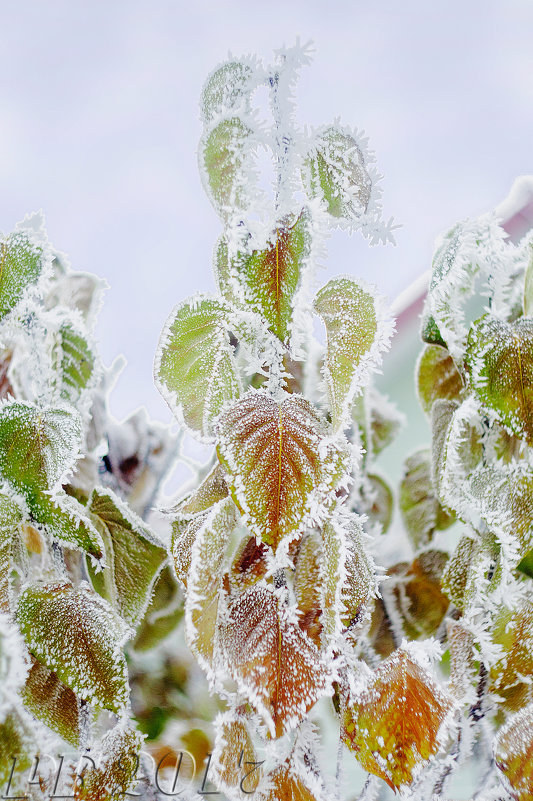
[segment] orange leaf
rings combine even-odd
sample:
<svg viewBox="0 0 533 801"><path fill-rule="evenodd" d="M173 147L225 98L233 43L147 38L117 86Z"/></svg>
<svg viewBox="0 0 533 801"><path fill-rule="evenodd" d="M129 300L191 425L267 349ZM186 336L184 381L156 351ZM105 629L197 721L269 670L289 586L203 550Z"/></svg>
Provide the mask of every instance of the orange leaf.
<svg viewBox="0 0 533 801"><path fill-rule="evenodd" d="M221 623L221 641L229 672L249 701L265 719L272 734L278 737L298 723L320 697L328 692L331 677L314 643L301 629L296 619L274 589L263 583L258 583L228 602L228 611Z"/></svg>
<svg viewBox="0 0 533 801"><path fill-rule="evenodd" d="M346 467L347 453L343 446L333 439L326 424L307 400L297 395L286 395L279 403L262 390L250 390L245 397L222 414L218 424L219 456L227 469L236 501L245 514L252 531L275 549L286 535L297 532L308 518L330 499Z"/></svg>
<svg viewBox="0 0 533 801"><path fill-rule="evenodd" d="M356 698L350 700L345 710L342 723L342 738L366 770L382 778L393 790L411 783L419 767L440 749L442 738L442 725L453 708L453 701L435 682L427 671L417 663L406 649L400 648L384 661L370 677L365 686Z"/></svg>

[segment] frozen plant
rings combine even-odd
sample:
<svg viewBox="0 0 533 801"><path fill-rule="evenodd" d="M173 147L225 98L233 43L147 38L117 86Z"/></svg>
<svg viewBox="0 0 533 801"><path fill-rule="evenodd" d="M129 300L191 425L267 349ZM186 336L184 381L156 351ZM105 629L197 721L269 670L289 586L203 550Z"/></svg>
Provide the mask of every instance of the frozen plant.
<svg viewBox="0 0 533 801"><path fill-rule="evenodd" d="M392 495L388 485L371 470L374 457L394 436L400 417L370 384L394 329L383 301L366 283L347 275L332 279L315 292L316 273L330 227L361 231L374 243L390 239L392 226L381 223L377 174L363 138L335 123L315 131L300 131L295 122L291 91L308 54L299 48L278 51L274 64L266 67L252 60L228 60L209 77L202 94L203 135L198 153L203 183L224 227L213 255L218 294L195 296L173 309L162 334L155 365L156 382L180 422L197 438L213 445L216 452L201 481L169 511L173 530L170 556L184 590L186 638L224 707L216 721L216 737L211 763L213 781L229 799L241 799L251 792L262 801L329 799L342 795L342 775L325 777L320 765L320 723L314 705L327 697L340 740L368 771L395 789L408 789L445 749L456 704L451 692L435 675L432 663L440 654L439 644L399 642L384 659L379 614L385 627L387 610L376 606L381 575L373 557L377 540L391 519ZM258 180L257 155L266 152L273 163L272 192ZM261 121L253 102L259 87L268 87L270 122ZM325 346L313 337L313 314L325 325Z"/></svg>
<svg viewBox="0 0 533 801"><path fill-rule="evenodd" d="M134 767L144 739L132 719L125 643L142 634L147 607L157 599L161 581L174 583L167 565L166 549L145 518L175 453L175 439L138 413L121 425L109 417L105 400L112 375L101 367L91 332L101 301L103 283L90 274L74 272L49 243L41 215L31 215L0 241L0 786L3 797L50 798L57 790L77 799L104 800L121 797L136 784ZM80 755L89 749L96 766L81 779L72 775L77 766L59 758L74 748Z"/></svg>

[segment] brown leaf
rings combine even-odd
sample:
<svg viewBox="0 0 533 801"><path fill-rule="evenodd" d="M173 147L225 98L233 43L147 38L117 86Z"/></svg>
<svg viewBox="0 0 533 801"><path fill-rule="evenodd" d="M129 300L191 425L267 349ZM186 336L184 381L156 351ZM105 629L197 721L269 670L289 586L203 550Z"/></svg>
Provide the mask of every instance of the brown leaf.
<svg viewBox="0 0 533 801"><path fill-rule="evenodd" d="M518 801L530 801L533 796L533 704L529 704L517 714L511 717L498 734L494 747L496 765L504 775L508 783L512 797Z"/></svg>

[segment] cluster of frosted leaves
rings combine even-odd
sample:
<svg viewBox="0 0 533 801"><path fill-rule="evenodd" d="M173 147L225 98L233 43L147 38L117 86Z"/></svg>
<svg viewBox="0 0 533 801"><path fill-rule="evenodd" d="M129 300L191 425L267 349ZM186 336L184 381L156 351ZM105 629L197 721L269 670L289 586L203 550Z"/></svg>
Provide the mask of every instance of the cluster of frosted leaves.
<svg viewBox="0 0 533 801"><path fill-rule="evenodd" d="M372 371L381 363L381 353L388 348L393 325L384 316L381 299L365 286L349 277L337 277L332 279L318 292L314 302L314 309L324 322L327 335L327 342L323 371L334 429L344 428L348 422L349 411L354 398L368 382Z"/></svg>
<svg viewBox="0 0 533 801"><path fill-rule="evenodd" d="M88 519L82 506L73 498L68 497L59 487L72 469L80 451L82 435L81 418L74 408L66 405L42 408L32 403L17 401L7 401L0 408L0 473L13 491L23 496L34 519L48 528L54 538L72 547L80 548L97 557L102 557L103 544L99 533Z"/></svg>
<svg viewBox="0 0 533 801"><path fill-rule="evenodd" d="M447 507L455 510L461 519L477 530L482 523L498 538L507 562L514 567L530 551L533 544L531 537L533 522L533 480L529 464L523 460L492 460L484 445L484 432L482 420L476 403L470 397L460 407L448 401L439 401L434 404L433 425L433 453L436 489L441 502Z"/></svg>
<svg viewBox="0 0 533 801"><path fill-rule="evenodd" d="M530 446L533 442L533 319L523 317L511 323L486 315L472 325L469 334L466 355L466 363L473 391L482 404L493 411L504 425L514 434L525 439Z"/></svg>
<svg viewBox="0 0 533 801"><path fill-rule="evenodd" d="M445 529L454 522L454 515L443 508L436 496L431 476L431 453L429 449L421 449L410 456L404 463L404 471L400 486L399 504L404 524L415 549L427 546L431 541L436 531Z"/></svg>
<svg viewBox="0 0 533 801"><path fill-rule="evenodd" d="M358 678L358 683L348 696L342 719L341 737L366 770L384 779L391 788L396 789L411 784L426 762L440 750L445 743L447 724L453 708L453 701L435 680L426 665L421 664L415 657L413 650L403 647L397 650L374 671Z"/></svg>
<svg viewBox="0 0 533 801"><path fill-rule="evenodd" d="M510 718L498 733L494 749L494 758L497 766L501 772L503 781L511 794L512 798L518 801L528 801L531 797L531 793L533 785L533 703L530 703Z"/></svg>
<svg viewBox="0 0 533 801"><path fill-rule="evenodd" d="M259 582L227 602L227 612L221 622L220 631L221 643L229 672L242 693L264 718L272 735L278 737L298 724L321 696L329 693L331 678L330 668L311 639L302 630L294 613L287 605L284 593L263 582Z"/></svg>
<svg viewBox="0 0 533 801"><path fill-rule="evenodd" d="M83 583L76 588L69 582L47 584L33 583L24 588L18 599L16 611L17 620L29 650L36 659L55 673L59 680L75 692L78 697L100 708L106 708L117 713L124 709L128 701L128 675L123 649L124 644L131 636L132 632L111 607Z"/></svg>
<svg viewBox="0 0 533 801"><path fill-rule="evenodd" d="M306 522L319 522L328 503L332 502L334 493L345 473L348 465L348 452L342 440L334 438L327 425L308 401L301 396L285 394L279 402L264 391L251 390L238 402L225 411L219 419L217 427L219 458L226 469L234 498L252 532L275 550L285 537L294 537Z"/></svg>
<svg viewBox="0 0 533 801"><path fill-rule="evenodd" d="M166 561L166 551L143 521L132 512L127 505L109 490L104 491L95 487L88 504L91 519L101 536L105 546L106 568L97 573L89 563L88 567L93 586L102 597L106 598L126 622L135 627L143 616L148 604L156 581Z"/></svg>
<svg viewBox="0 0 533 801"><path fill-rule="evenodd" d="M173 411L181 417L189 428L207 438L211 437L213 421L227 403L239 397L242 391L240 378L238 374L228 328L229 308L221 301L213 298L199 297L180 305L172 312L163 331L157 352L155 374L158 387Z"/></svg>
<svg viewBox="0 0 533 801"><path fill-rule="evenodd" d="M299 214L288 216L278 222L264 246L253 246L243 240L242 248L233 255L229 235L222 236L217 249L215 264L219 289L227 301L257 313L265 320L270 330L284 343L288 342L292 328L295 299L302 282L309 255L311 236L311 213L305 207Z"/></svg>
<svg viewBox="0 0 533 801"><path fill-rule="evenodd" d="M77 801L118 801L128 795L132 795L138 783L137 779L139 762L139 756L143 743L143 738L138 732L120 722L102 738L100 753L95 767L88 766L74 786L73 797Z"/></svg>

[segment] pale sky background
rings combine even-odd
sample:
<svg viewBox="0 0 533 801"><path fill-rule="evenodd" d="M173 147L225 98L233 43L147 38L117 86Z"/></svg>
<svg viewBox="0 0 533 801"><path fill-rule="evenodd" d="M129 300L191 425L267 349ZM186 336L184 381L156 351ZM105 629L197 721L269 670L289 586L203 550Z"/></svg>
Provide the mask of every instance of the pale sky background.
<svg viewBox="0 0 533 801"><path fill-rule="evenodd" d="M159 420L171 419L152 382L152 363L159 332L173 305L195 291L214 289L209 262L221 225L203 192L196 165L196 148L200 130L197 100L206 75L228 54L256 53L268 60L279 45L312 39L317 51L312 65L304 71L298 95L300 120L319 125L340 116L343 122L366 130L384 176L384 211L402 223L395 247L369 249L362 237L334 236L325 275L342 272L364 275L392 299L429 265L435 236L457 219L490 210L506 196L516 176L533 172L533 2L529 0L413 0L395 4L384 0L297 0L290 2L139 0L45 0L0 1L2 40L0 47L0 229L7 231L28 212L43 208L52 243L70 256L74 268L96 272L111 284L96 332L106 364L122 352L129 362L113 395L112 409L122 417L143 403Z"/></svg>

